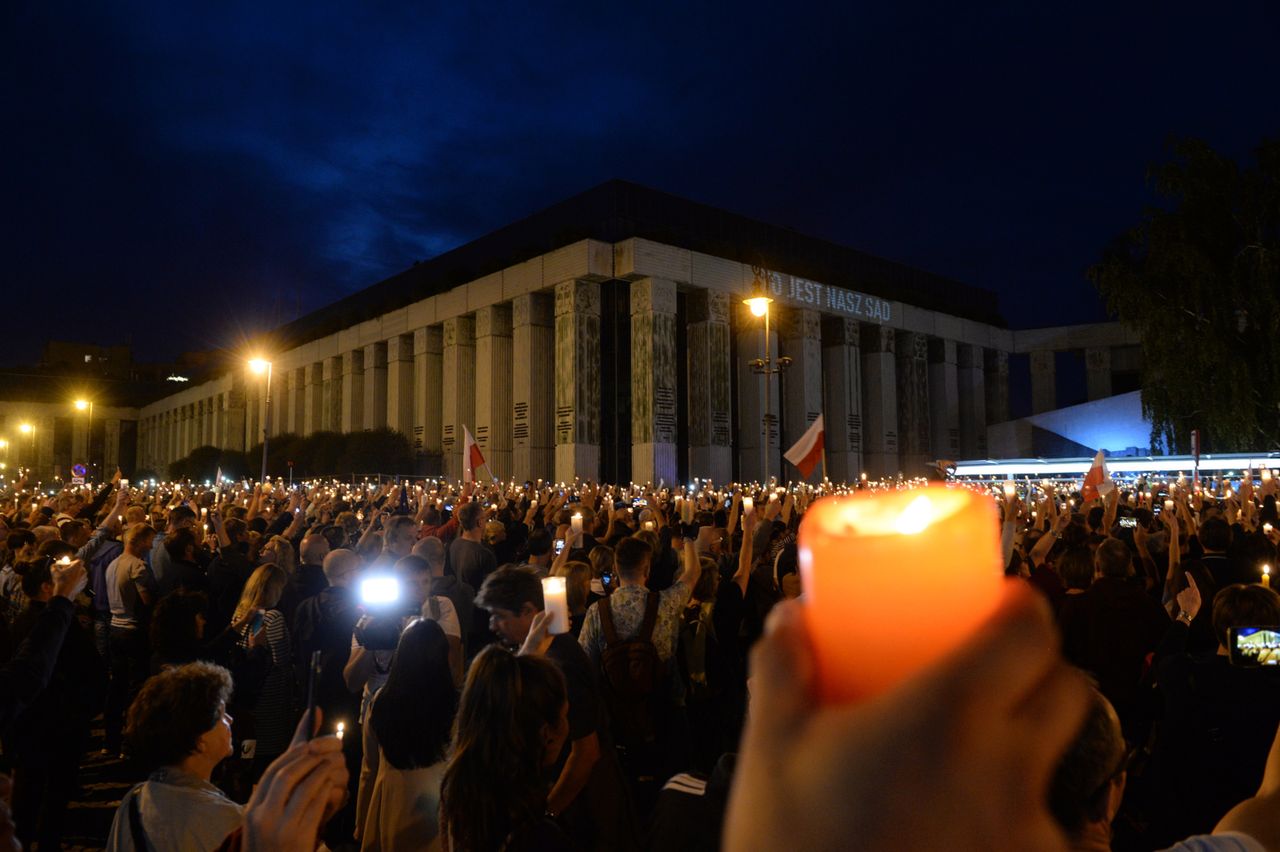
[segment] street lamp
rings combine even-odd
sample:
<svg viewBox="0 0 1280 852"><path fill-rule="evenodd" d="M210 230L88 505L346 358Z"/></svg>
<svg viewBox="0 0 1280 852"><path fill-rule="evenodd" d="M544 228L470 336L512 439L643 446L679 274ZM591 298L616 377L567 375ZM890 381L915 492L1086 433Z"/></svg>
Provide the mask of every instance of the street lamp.
<svg viewBox="0 0 1280 852"><path fill-rule="evenodd" d="M74 401L74 406L77 411L87 411L86 461L91 471L94 469L92 446L93 437L92 433L93 415L93 401L81 398Z"/></svg>
<svg viewBox="0 0 1280 852"><path fill-rule="evenodd" d="M35 446L35 427L27 421L19 424L19 430L22 434L30 436L31 450L31 458L29 468L34 468L36 459Z"/></svg>
<svg viewBox="0 0 1280 852"><path fill-rule="evenodd" d="M769 456L771 452L771 430L772 422L770 377L775 374L781 375L792 363L792 358L784 356L772 360L770 352L769 321L770 305L773 300L766 293L767 269L753 265L753 275L752 296L742 301L749 307L751 315L764 318L764 357L751 360L749 364L753 372L763 376L765 384L763 429L764 433L764 464L762 482L768 482Z"/></svg>
<svg viewBox="0 0 1280 852"><path fill-rule="evenodd" d="M263 435L263 444L260 482L265 484L267 473L268 443L269 441L271 410L271 396L272 362L262 358L253 358L248 361L248 366L251 372L257 375L265 374L266 378L265 399L265 408L262 427Z"/></svg>

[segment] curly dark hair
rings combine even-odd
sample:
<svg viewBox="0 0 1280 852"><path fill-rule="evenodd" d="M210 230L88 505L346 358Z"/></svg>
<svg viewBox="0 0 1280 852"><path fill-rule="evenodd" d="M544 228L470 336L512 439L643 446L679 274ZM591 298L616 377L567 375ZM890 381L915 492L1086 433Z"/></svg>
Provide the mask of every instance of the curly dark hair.
<svg viewBox="0 0 1280 852"><path fill-rule="evenodd" d="M192 662L166 671L149 679L128 709L124 734L130 755L147 769L178 764L196 751L200 737L218 724L232 693L233 683L230 671L210 663Z"/></svg>

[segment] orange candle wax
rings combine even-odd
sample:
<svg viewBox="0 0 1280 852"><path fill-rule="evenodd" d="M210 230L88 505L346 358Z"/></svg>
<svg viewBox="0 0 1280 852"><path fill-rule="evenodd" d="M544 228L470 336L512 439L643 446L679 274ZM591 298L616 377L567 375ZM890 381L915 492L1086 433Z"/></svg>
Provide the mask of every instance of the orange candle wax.
<svg viewBox="0 0 1280 852"><path fill-rule="evenodd" d="M798 555L808 625L816 655L822 701L836 703L862 699L890 688L960 645L993 613L1002 595L1003 576L998 535L998 521L991 500L966 489L933 486L921 489L825 498L812 505L800 526Z"/></svg>

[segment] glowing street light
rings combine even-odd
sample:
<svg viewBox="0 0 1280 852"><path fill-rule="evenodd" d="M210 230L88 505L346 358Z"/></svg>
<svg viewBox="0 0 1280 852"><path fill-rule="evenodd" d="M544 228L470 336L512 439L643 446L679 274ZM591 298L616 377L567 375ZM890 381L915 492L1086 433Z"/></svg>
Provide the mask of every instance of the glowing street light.
<svg viewBox="0 0 1280 852"><path fill-rule="evenodd" d="M764 318L764 353L762 358L754 359L748 363L752 371L763 376L765 384L763 429L764 433L764 463L762 481L768 482L769 458L772 450L771 375L780 374L791 364L791 357L781 357L773 360L770 355L769 306L773 299L766 295L767 270L761 267L753 266L754 281L752 287L753 295L742 302L748 306L752 316Z"/></svg>
<svg viewBox="0 0 1280 852"><path fill-rule="evenodd" d="M270 430L271 402L272 362L256 356L248 361L248 369L256 375L266 375L265 397L265 408L262 425L263 443L260 483L266 483L268 448Z"/></svg>
<svg viewBox="0 0 1280 852"><path fill-rule="evenodd" d="M93 462L92 444L93 434L92 436L93 414L94 405L93 401L82 398L78 398L73 402L74 408L78 411L87 412L86 460L91 471L95 466Z"/></svg>
<svg viewBox="0 0 1280 852"><path fill-rule="evenodd" d="M32 434L34 431L34 427L29 423L24 422L19 425L19 431L25 434Z"/></svg>

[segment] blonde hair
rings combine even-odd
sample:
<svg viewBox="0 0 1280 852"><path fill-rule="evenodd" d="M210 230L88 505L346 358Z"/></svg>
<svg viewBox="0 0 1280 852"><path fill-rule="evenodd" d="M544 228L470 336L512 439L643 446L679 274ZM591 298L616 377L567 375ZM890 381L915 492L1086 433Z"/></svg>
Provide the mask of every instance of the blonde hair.
<svg viewBox="0 0 1280 852"><path fill-rule="evenodd" d="M275 545L275 557L274 562L285 571L287 577L293 577L296 573L297 561L293 545L288 539L281 535L274 535L265 543ZM258 548L260 553L262 548Z"/></svg>
<svg viewBox="0 0 1280 852"><path fill-rule="evenodd" d="M273 563L265 563L256 568L246 583L232 618L233 622L239 621L254 609L270 609L278 603L286 585L287 577L284 570Z"/></svg>

